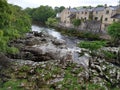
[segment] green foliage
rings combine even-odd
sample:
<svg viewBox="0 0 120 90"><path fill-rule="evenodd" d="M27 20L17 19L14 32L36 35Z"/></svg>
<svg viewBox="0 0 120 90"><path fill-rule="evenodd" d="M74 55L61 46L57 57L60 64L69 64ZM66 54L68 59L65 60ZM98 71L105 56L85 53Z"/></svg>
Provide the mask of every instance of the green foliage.
<svg viewBox="0 0 120 90"><path fill-rule="evenodd" d="M120 41L120 22L115 22L109 26L108 27L108 33L116 43L119 39Z"/></svg>
<svg viewBox="0 0 120 90"><path fill-rule="evenodd" d="M7 49L8 52L6 53L14 54L19 53L19 50L17 48L13 47L8 47L8 51Z"/></svg>
<svg viewBox="0 0 120 90"><path fill-rule="evenodd" d="M20 86L21 83L19 79L19 81L11 80L7 82L6 82L3 87L4 88L0 88L0 90L25 90L21 87Z"/></svg>
<svg viewBox="0 0 120 90"><path fill-rule="evenodd" d="M26 14L21 8L22 7L12 5L7 3L7 1L5 0L0 0L0 52L9 53L10 53L14 54L18 52L18 49L17 49L13 47L9 47L8 44L9 40L18 38L23 35L30 30L31 26L31 21L29 17L30 16Z"/></svg>
<svg viewBox="0 0 120 90"><path fill-rule="evenodd" d="M104 41L83 41L82 43L81 41L78 45L79 47L84 48L91 50L96 50L106 45L106 42Z"/></svg>
<svg viewBox="0 0 120 90"><path fill-rule="evenodd" d="M78 37L79 38L83 38L91 40L100 40L100 38L98 34L96 34L89 32L81 32L74 29L70 29L68 30L59 28L55 29L65 35Z"/></svg>
<svg viewBox="0 0 120 90"><path fill-rule="evenodd" d="M54 9L56 13L60 13L61 12L66 8L63 6L59 7L55 7Z"/></svg>
<svg viewBox="0 0 120 90"><path fill-rule="evenodd" d="M30 31L31 25L31 20L28 14L26 13L24 13L26 12L22 10L21 7L17 6L10 5L11 9L12 9L11 22L11 28L16 29L14 30L18 30L19 34L23 34L29 31Z"/></svg>
<svg viewBox="0 0 120 90"><path fill-rule="evenodd" d="M97 84L95 84L89 83L87 86L87 90L107 90L105 88Z"/></svg>
<svg viewBox="0 0 120 90"><path fill-rule="evenodd" d="M37 8L27 8L24 10L31 18L32 16L32 15L36 9Z"/></svg>
<svg viewBox="0 0 120 90"><path fill-rule="evenodd" d="M36 9L33 13L32 16L33 20L43 22L41 23L45 23L46 22L48 18L53 17L55 17L55 11L51 8L53 7L45 6L41 6L37 8Z"/></svg>
<svg viewBox="0 0 120 90"><path fill-rule="evenodd" d="M51 18L51 17L47 19L46 24L46 25L51 26L55 26L59 23L58 22L56 18Z"/></svg>
<svg viewBox="0 0 120 90"><path fill-rule="evenodd" d="M112 53L113 52L105 51L103 49L102 53L103 53L105 58L108 59L113 59L117 57L118 56Z"/></svg>
<svg viewBox="0 0 120 90"><path fill-rule="evenodd" d="M9 29L11 28L4 30L4 36L7 36L5 37L9 36L9 39L15 39L20 37L19 31L14 29Z"/></svg>
<svg viewBox="0 0 120 90"><path fill-rule="evenodd" d="M10 17L11 11L9 5L8 5L6 0L0 0L0 29L5 28L3 27L8 27L10 23Z"/></svg>
<svg viewBox="0 0 120 90"><path fill-rule="evenodd" d="M79 19L74 19L72 22L74 26L78 27L81 23L81 20Z"/></svg>
<svg viewBox="0 0 120 90"><path fill-rule="evenodd" d="M104 5L98 5L95 7L104 7Z"/></svg>

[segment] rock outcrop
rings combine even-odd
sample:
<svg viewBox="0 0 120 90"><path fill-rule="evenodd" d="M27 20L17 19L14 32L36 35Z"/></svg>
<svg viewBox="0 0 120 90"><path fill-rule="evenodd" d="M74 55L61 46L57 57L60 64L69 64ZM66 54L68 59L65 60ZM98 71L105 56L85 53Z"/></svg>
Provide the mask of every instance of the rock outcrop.
<svg viewBox="0 0 120 90"><path fill-rule="evenodd" d="M39 32L30 32L32 33L28 33L24 38L16 40L11 42L11 46L12 45L18 48L19 48L20 52L19 54L15 55L11 55L9 56L10 58L21 59L31 60L39 62L40 61L55 60L60 60L64 62L66 60L71 60L73 59L72 54L73 53L69 50L68 49L66 46L66 44L64 40L57 39L52 36L47 34L48 33L43 32L37 33Z"/></svg>

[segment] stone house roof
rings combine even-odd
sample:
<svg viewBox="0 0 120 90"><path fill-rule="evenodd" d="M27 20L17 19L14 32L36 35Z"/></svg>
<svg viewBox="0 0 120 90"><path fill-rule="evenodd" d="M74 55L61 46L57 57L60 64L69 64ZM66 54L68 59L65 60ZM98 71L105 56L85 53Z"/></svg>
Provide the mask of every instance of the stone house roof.
<svg viewBox="0 0 120 90"><path fill-rule="evenodd" d="M96 12L97 11L104 11L105 7L96 7L92 10Z"/></svg>
<svg viewBox="0 0 120 90"><path fill-rule="evenodd" d="M73 8L70 8L68 9L69 11L75 13L73 12L77 12L77 9Z"/></svg>
<svg viewBox="0 0 120 90"><path fill-rule="evenodd" d="M76 17L76 14L71 14L67 17L71 18L71 19Z"/></svg>
<svg viewBox="0 0 120 90"><path fill-rule="evenodd" d="M93 9L94 8L82 8L78 10L78 12L87 11L91 12Z"/></svg>
<svg viewBox="0 0 120 90"><path fill-rule="evenodd" d="M119 6L110 6L109 8L113 10L118 10L116 9L120 8Z"/></svg>
<svg viewBox="0 0 120 90"><path fill-rule="evenodd" d="M120 14L115 14L115 15L110 18L113 18L120 19Z"/></svg>

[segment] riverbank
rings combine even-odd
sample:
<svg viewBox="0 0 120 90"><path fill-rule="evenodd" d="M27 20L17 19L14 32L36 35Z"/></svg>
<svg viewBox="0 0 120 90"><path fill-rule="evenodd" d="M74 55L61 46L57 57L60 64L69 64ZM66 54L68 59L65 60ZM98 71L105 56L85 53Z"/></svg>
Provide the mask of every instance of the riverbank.
<svg viewBox="0 0 120 90"><path fill-rule="evenodd" d="M2 66L0 63L0 89L3 90L9 89L14 90L39 90L37 89L46 90L68 90L72 89L81 90L85 89L86 90L107 90L105 89L112 90L116 89L114 90L120 89L120 68L108 62L103 58L97 57L95 56L91 57L88 50L84 49L77 48L76 46L72 47L71 48L67 47L67 41L60 39L64 37L58 35L58 33L57 32L58 37L54 37L46 32L44 32L45 28L43 28L42 32L37 33L39 32L34 31L29 33L24 37L10 42L10 45L12 45L16 47L20 50L20 53L15 55L14 54L8 55L9 58L5 57L7 56L0 56L0 62L2 62L3 58L3 57L6 59ZM37 27L33 29L38 29L39 31L42 27L38 28ZM78 59L77 64L74 59ZM78 56L75 54L78 53ZM49 31L47 27L48 33ZM55 36L55 33L51 33L54 34ZM52 32L51 30L50 33ZM76 42L71 42L74 43Z"/></svg>

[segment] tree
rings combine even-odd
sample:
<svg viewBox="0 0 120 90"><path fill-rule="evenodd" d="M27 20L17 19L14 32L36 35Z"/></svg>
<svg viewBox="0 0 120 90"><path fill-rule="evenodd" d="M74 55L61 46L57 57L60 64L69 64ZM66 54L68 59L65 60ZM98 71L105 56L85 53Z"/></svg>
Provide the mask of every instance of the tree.
<svg viewBox="0 0 120 90"><path fill-rule="evenodd" d="M47 19L51 17L55 17L55 11L51 8L53 7L45 6L42 6L38 7L32 15L33 20L43 22L41 23L46 23L44 22L48 20Z"/></svg>
<svg viewBox="0 0 120 90"><path fill-rule="evenodd" d="M8 27L10 23L10 19L11 11L9 5L8 5L6 0L0 0L0 29L5 28L3 27Z"/></svg>
<svg viewBox="0 0 120 90"><path fill-rule="evenodd" d="M54 9L56 13L58 13L62 12L65 8L64 6L59 6L61 7L55 7Z"/></svg>
<svg viewBox="0 0 120 90"><path fill-rule="evenodd" d="M14 5L10 5L10 7L12 11L11 21L11 25L12 29L19 30L17 31L21 34L27 33L26 32L30 31L31 25L31 20L29 15L24 11L23 11L21 7Z"/></svg>
<svg viewBox="0 0 120 90"><path fill-rule="evenodd" d="M59 23L58 22L56 18L50 18L52 17L48 18L48 20L46 22L47 25L50 26L55 26Z"/></svg>
<svg viewBox="0 0 120 90"><path fill-rule="evenodd" d="M110 35L112 39L115 43L119 41L120 39L120 22L114 22L114 23L108 26L108 30L107 30L109 35Z"/></svg>
<svg viewBox="0 0 120 90"><path fill-rule="evenodd" d="M95 7L104 7L104 5L98 5Z"/></svg>
<svg viewBox="0 0 120 90"><path fill-rule="evenodd" d="M28 15L23 11L21 7L15 5L9 4L8 4L6 0L0 0L0 52L9 53L13 53L14 55L17 51L18 53L18 49L17 49L13 47L8 46L8 44L9 40L17 38L23 35L30 30L31 26L31 21Z"/></svg>
<svg viewBox="0 0 120 90"><path fill-rule="evenodd" d="M72 22L74 26L78 27L81 23L81 20L79 19L74 19Z"/></svg>

